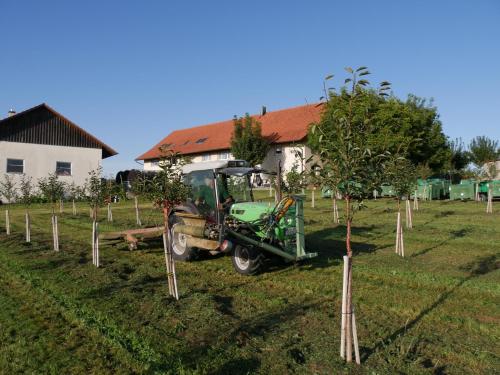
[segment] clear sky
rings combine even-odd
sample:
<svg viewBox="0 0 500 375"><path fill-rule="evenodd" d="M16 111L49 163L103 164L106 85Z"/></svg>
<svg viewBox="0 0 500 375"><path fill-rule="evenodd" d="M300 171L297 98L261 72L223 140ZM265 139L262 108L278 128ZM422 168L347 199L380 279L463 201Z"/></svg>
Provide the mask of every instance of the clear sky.
<svg viewBox="0 0 500 375"><path fill-rule="evenodd" d="M235 115L259 112L262 105L266 105L269 111L317 101L322 94L322 78L331 73L336 74L338 83L344 75L343 67L367 65L373 73L371 81L389 80L393 85L394 94L404 98L409 93L433 99L442 119L445 133L452 138L461 137L467 142L478 134L500 139L500 0L410 1L236 1L107 1L49 1L0 0L0 117L4 117L10 108L20 111L45 102L117 150L120 154L106 160L104 166L107 173L138 166L133 160L173 130L231 118Z"/></svg>

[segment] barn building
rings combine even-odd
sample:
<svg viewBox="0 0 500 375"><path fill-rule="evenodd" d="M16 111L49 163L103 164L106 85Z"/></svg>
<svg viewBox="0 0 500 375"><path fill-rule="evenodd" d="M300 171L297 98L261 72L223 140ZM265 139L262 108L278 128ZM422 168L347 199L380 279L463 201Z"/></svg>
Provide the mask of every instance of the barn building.
<svg viewBox="0 0 500 375"><path fill-rule="evenodd" d="M304 167L303 162L297 156L297 151L306 159L310 157L311 151L306 145L307 132L310 124L316 122L320 119L321 109L321 104L310 104L269 112L263 110L261 114L250 116L262 124L262 135L272 140L272 146L262 165L263 170L275 171L279 160L285 173L296 163L300 172ZM144 160L144 171L156 171L160 169L159 164L161 155L160 147L166 144L172 150L190 158L192 162L197 163L219 160L229 160L234 158L230 151L230 146L234 125L233 119L220 122L174 131L146 152L136 158L136 160Z"/></svg>
<svg viewBox="0 0 500 375"><path fill-rule="evenodd" d="M19 178L23 174L32 177L34 184L40 177L46 177L51 173L56 173L62 181L69 183L73 182L81 186L88 176L88 172L99 167L103 159L117 154L117 152L44 103L19 113L10 110L7 118L0 120L0 180L6 174Z"/></svg>

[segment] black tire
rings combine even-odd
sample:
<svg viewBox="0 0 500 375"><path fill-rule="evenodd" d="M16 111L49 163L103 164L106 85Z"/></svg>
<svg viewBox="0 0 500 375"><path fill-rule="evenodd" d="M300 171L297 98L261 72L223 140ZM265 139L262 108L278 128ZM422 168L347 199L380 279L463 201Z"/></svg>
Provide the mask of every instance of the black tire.
<svg viewBox="0 0 500 375"><path fill-rule="evenodd" d="M172 241L172 255L175 260L184 261L190 261L196 259L198 254L198 250L196 248L187 246L187 239L188 235L183 234L174 232L174 229L177 224L184 224L182 218L176 217L174 214L170 221L170 229Z"/></svg>
<svg viewBox="0 0 500 375"><path fill-rule="evenodd" d="M231 253L231 257L233 266L236 271L237 272L243 275L253 275L257 273L262 270L264 262L264 255L261 251L249 246L239 245L239 244L234 247Z"/></svg>

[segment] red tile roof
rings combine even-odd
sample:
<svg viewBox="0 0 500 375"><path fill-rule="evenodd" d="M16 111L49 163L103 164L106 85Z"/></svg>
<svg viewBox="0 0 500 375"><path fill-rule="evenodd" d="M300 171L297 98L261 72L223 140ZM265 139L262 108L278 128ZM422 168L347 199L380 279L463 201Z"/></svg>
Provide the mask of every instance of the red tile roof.
<svg viewBox="0 0 500 375"><path fill-rule="evenodd" d="M233 130L234 124L233 120L229 120L220 122L174 131L149 150L135 159L138 160L146 160L160 158L160 152L159 147L168 143L170 149L181 154L195 154L214 151L230 149L230 142ZM316 103L266 113L265 115L251 115L254 119L261 123L262 127L262 135L275 138L273 143L279 143L298 142L304 140L307 134L307 129L310 124L319 120L321 112L322 106Z"/></svg>

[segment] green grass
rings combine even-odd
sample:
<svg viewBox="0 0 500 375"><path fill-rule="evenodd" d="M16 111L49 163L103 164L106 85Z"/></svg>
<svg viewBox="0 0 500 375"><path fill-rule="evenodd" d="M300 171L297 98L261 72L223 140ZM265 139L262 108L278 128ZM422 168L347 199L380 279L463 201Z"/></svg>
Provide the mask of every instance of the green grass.
<svg viewBox="0 0 500 375"><path fill-rule="evenodd" d="M181 301L169 299L161 242L154 242L130 253L125 245L101 248L101 268L93 268L91 260L91 224L86 206L80 206L77 218L70 215L70 206L59 218L61 252L55 253L51 248L50 214L46 206L32 207L32 244L24 244L24 211L23 207L11 207L12 235L0 234L0 373L85 373L316 374L348 373L363 374L492 374L499 370L500 298L498 259L500 247L500 214L486 215L485 205L472 202L422 202L414 218L414 230L405 231L405 259L394 254L395 230L395 202L385 199L367 202L368 208L356 214L354 233L354 297L362 361L362 366L347 365L339 358L340 334L340 300L345 226L332 225L331 200L319 200L314 210L306 203L307 250L319 252L318 257L297 265L271 265L267 272L253 277L244 277L234 273L228 256L176 264ZM106 231L134 227L134 212L131 202L113 205L114 224L107 224L103 209L100 229ZM143 203L142 218L146 224L161 223L160 215Z"/></svg>

